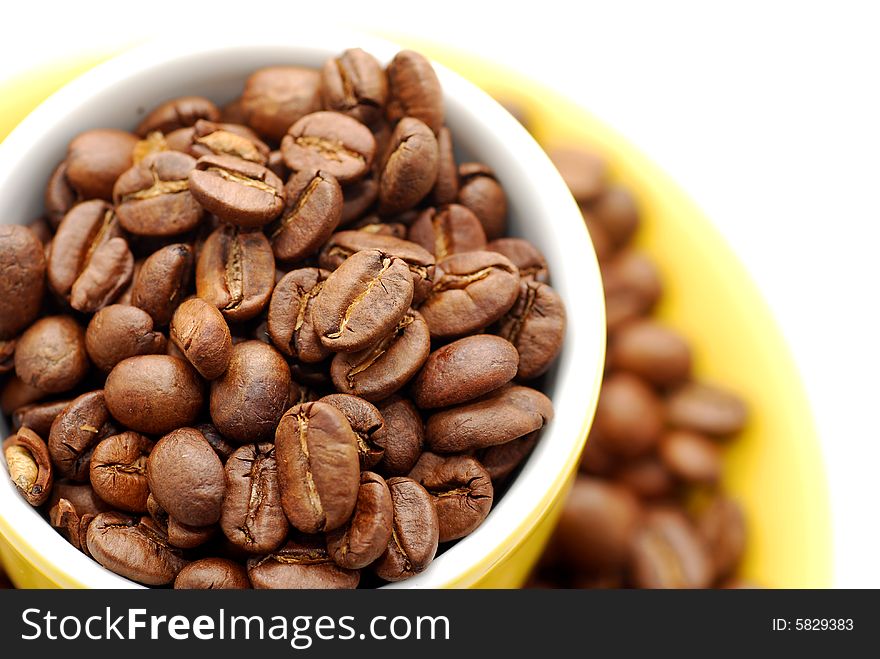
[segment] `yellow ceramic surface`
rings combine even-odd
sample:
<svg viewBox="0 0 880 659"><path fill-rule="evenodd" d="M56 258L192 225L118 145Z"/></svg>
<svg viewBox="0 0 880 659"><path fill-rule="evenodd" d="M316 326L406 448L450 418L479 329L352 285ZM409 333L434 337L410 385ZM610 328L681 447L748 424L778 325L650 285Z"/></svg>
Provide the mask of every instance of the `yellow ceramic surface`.
<svg viewBox="0 0 880 659"><path fill-rule="evenodd" d="M696 374L740 392L748 401L754 415L747 431L727 452L725 484L747 509L750 539L742 577L768 587L828 587L831 579L830 527L826 481L810 410L794 364L773 319L748 275L711 225L668 177L615 133L567 99L503 69L445 49L417 44L418 48L503 99L508 99L520 107L542 144L582 144L606 156L613 176L635 192L643 212L644 226L638 242L658 263L668 288L658 315L685 334L696 347ZM515 587L521 584L539 555L557 516L570 479L561 479L545 493L546 502L537 518L523 520L516 537L499 544L499 549L450 586ZM78 63L13 80L0 90L5 102L0 118L0 140L39 102L71 77L102 59L96 55ZM65 575L60 566L36 565L0 540L0 554L13 580L21 587L77 587L75 575ZM576 455L569 462L574 470Z"/></svg>

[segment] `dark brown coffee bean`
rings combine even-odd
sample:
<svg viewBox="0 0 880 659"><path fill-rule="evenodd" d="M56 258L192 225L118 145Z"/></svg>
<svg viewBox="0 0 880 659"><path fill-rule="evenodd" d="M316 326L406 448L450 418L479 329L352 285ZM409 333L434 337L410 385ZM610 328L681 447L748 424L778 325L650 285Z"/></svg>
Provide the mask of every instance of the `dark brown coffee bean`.
<svg viewBox="0 0 880 659"><path fill-rule="evenodd" d="M671 496L675 492L678 482L671 472L655 454L649 454L634 460L628 460L613 472L614 480L642 499L660 499Z"/></svg>
<svg viewBox="0 0 880 659"><path fill-rule="evenodd" d="M16 342L13 338L12 340L0 340L0 375L6 374L14 371L14 358Z"/></svg>
<svg viewBox="0 0 880 659"><path fill-rule="evenodd" d="M369 171L376 153L376 142L368 128L355 119L337 112L320 111L304 116L291 126L282 140L281 151L286 164L295 171L308 170L321 170L333 176L342 184L352 182L364 177Z"/></svg>
<svg viewBox="0 0 880 659"><path fill-rule="evenodd" d="M711 385L698 383L692 383L683 386L673 393L667 401L666 408L670 424L676 427L716 437L726 437L741 432L747 423L748 411L743 400L734 394Z"/></svg>
<svg viewBox="0 0 880 659"><path fill-rule="evenodd" d="M464 163L459 167L460 185L457 199L458 203L472 211L481 223L488 240L494 240L499 238L506 233L508 204L504 190L496 179L493 170L480 163Z"/></svg>
<svg viewBox="0 0 880 659"><path fill-rule="evenodd" d="M537 443L539 435L537 431L502 444L488 447L477 452L476 457L481 465L485 468L495 486L505 481L526 459L531 453Z"/></svg>
<svg viewBox="0 0 880 659"><path fill-rule="evenodd" d="M102 512L111 511L110 505L97 496L90 483L76 483L68 481L56 482L47 505L51 508L58 504L62 499L67 500L75 509L79 516L89 515L94 516Z"/></svg>
<svg viewBox="0 0 880 659"><path fill-rule="evenodd" d="M493 487L489 474L477 460L470 456L441 456L425 451L408 476L421 484L434 499L437 513L439 529L439 542L446 542L464 537L472 532L484 521L492 506L493 498Z"/></svg>
<svg viewBox="0 0 880 659"><path fill-rule="evenodd" d="M81 381L86 374L89 364L85 346L85 335L81 326L71 316L51 316L42 318L29 327L21 336L17 343L15 353L15 372L25 383L42 391L52 393L68 391Z"/></svg>
<svg viewBox="0 0 880 659"><path fill-rule="evenodd" d="M69 143L66 161L66 178L82 199L97 199L111 200L114 183L120 175L132 166L132 152L138 139L130 133L113 129L97 129L82 132Z"/></svg>
<svg viewBox="0 0 880 659"><path fill-rule="evenodd" d="M444 126L437 135L438 147L438 173L432 193L432 200L434 204L441 206L454 203L457 199L459 191L459 181L458 168L455 158L452 136L448 128Z"/></svg>
<svg viewBox="0 0 880 659"><path fill-rule="evenodd" d="M476 332L498 320L508 311L517 299L520 278L517 268L505 257L497 253L484 251L453 254L437 264L434 285L429 296L419 310L428 324L433 338L451 338Z"/></svg>
<svg viewBox="0 0 880 659"><path fill-rule="evenodd" d="M241 110L247 124L265 138L275 141L281 140L290 126L304 116L320 109L320 75L317 71L293 66L277 66L264 68L256 71L246 81L241 101Z"/></svg>
<svg viewBox="0 0 880 659"><path fill-rule="evenodd" d="M404 316L411 303L413 296L412 276L406 263L398 257L385 254L378 250L363 250L352 255L335 271L329 275L312 308L312 321L323 345L337 352L355 352L373 345L393 330Z"/></svg>
<svg viewBox="0 0 880 659"><path fill-rule="evenodd" d="M171 147L197 158L209 155L224 155L238 158L264 166L269 165L270 149L249 127L227 123L216 123L200 119L192 128L182 129L168 136Z"/></svg>
<svg viewBox="0 0 880 659"><path fill-rule="evenodd" d="M174 582L174 589L218 589L222 590L231 589L251 589L246 569L240 564L225 558L204 558L191 563L181 570Z"/></svg>
<svg viewBox="0 0 880 659"><path fill-rule="evenodd" d="M439 524L436 507L431 496L422 486L412 479L404 477L394 477L387 481L392 500L393 520L392 537L379 560L373 564L373 568L378 576L387 581L400 581L424 571L434 558L439 542Z"/></svg>
<svg viewBox="0 0 880 659"><path fill-rule="evenodd" d="M281 505L275 447L269 443L243 445L228 458L225 467L227 488L222 510L220 525L226 537L236 546L250 553L263 553L275 550L283 543L288 534L289 526Z"/></svg>
<svg viewBox="0 0 880 659"><path fill-rule="evenodd" d="M49 179L44 192L44 206L47 217L52 228L56 229L65 215L78 201L78 195L66 178L67 165L66 161L62 161L54 169Z"/></svg>
<svg viewBox="0 0 880 659"><path fill-rule="evenodd" d="M152 254L143 262L132 287L131 304L147 312L153 319L157 326L166 326L171 320L175 310L189 288L192 277L193 263L194 258L192 249L189 245L178 243L163 247Z"/></svg>
<svg viewBox="0 0 880 659"><path fill-rule="evenodd" d="M274 282L275 265L271 247L264 233L241 231L232 225L221 225L206 240L197 261L196 272L197 295L217 307L230 322L240 322L251 319L260 313L269 302Z"/></svg>
<svg viewBox="0 0 880 659"><path fill-rule="evenodd" d="M359 569L368 566L380 557L391 539L393 516L391 494L385 481L375 473L365 471L360 474L360 483L355 510L350 521L344 526L329 533L327 537L327 550L335 564L348 569Z"/></svg>
<svg viewBox="0 0 880 659"><path fill-rule="evenodd" d="M524 280L521 284L518 298L511 309L499 322L496 330L499 335L512 343L519 354L518 378L528 380L544 374L554 362L562 347L566 329L566 317L565 306L561 298L550 286L534 281Z"/></svg>
<svg viewBox="0 0 880 659"><path fill-rule="evenodd" d="M395 476L408 474L422 453L424 441L424 426L420 415L411 401L399 396L393 396L377 405L385 423L386 428L382 438L384 451L384 455L377 467L383 474Z"/></svg>
<svg viewBox="0 0 880 659"><path fill-rule="evenodd" d="M638 588L706 588L712 583L713 573L711 560L700 538L691 524L681 512L674 509L661 508L650 511L633 541L632 554L632 579Z"/></svg>
<svg viewBox="0 0 880 659"><path fill-rule="evenodd" d="M624 250L603 264L601 269L606 299L606 321L609 331L614 331L628 321L648 314L660 298L662 291L662 284L656 266L643 254L634 250Z"/></svg>
<svg viewBox="0 0 880 659"><path fill-rule="evenodd" d="M428 195L436 181L439 164L439 151L436 138L430 127L415 117L408 116L400 120L392 133L379 180L379 211L384 216L392 216L413 208Z"/></svg>
<svg viewBox="0 0 880 659"><path fill-rule="evenodd" d="M29 428L20 428L8 443L4 441L4 455L10 478L15 486L30 505L37 507L46 502L50 495L54 482L53 468L45 441Z"/></svg>
<svg viewBox="0 0 880 659"><path fill-rule="evenodd" d="M235 451L237 447L227 441L211 423L204 423L194 426L205 438L217 454L221 461L225 463L228 459Z"/></svg>
<svg viewBox="0 0 880 659"><path fill-rule="evenodd" d="M284 261L297 261L316 253L340 223L342 210L343 196L342 190L335 178L322 171L302 170L290 178L285 188L286 200L285 208L279 221L270 231L270 238L275 258Z"/></svg>
<svg viewBox="0 0 880 659"><path fill-rule="evenodd" d="M180 550L171 546L165 534L147 517L130 516L114 512L98 514L88 527L87 542L90 555L108 569L122 576L147 585L164 585L172 582L187 563Z"/></svg>
<svg viewBox="0 0 880 659"><path fill-rule="evenodd" d="M226 484L223 465L211 446L200 432L192 428L181 428L162 437L150 453L145 467L150 491L161 507L177 520L188 525L200 527L216 523L220 519Z"/></svg>
<svg viewBox="0 0 880 659"><path fill-rule="evenodd" d="M507 237L494 240L486 245L486 250L500 253L507 257L518 269L522 279L528 279L543 283L549 283L550 277L546 260L542 253L530 242L521 238Z"/></svg>
<svg viewBox="0 0 880 659"><path fill-rule="evenodd" d="M248 560L248 576L255 589L353 589L357 587L360 575L358 571L349 570L335 564L322 543L312 538L305 541L292 541L280 549L264 557Z"/></svg>
<svg viewBox="0 0 880 659"><path fill-rule="evenodd" d="M516 375L519 358L517 351L511 343L504 339L493 335L482 334L463 338L438 349L431 354L412 386L413 401L422 409L451 406L468 401L493 391L511 380Z"/></svg>
<svg viewBox="0 0 880 659"><path fill-rule="evenodd" d="M747 535L744 515L741 507L736 501L719 495L700 513L697 522L698 531L709 552L714 568L715 580L728 576L736 569L745 551Z"/></svg>
<svg viewBox="0 0 880 659"><path fill-rule="evenodd" d="M602 226L611 242L616 247L621 247L629 243L639 227L640 222L638 208L632 194L627 190L619 186L612 186L587 206L589 214Z"/></svg>
<svg viewBox="0 0 880 659"><path fill-rule="evenodd" d="M285 195L283 183L271 170L259 164L228 155L209 155L201 157L189 175L190 192L201 206L223 220L245 228L254 228L263 226L278 216L284 207Z"/></svg>
<svg viewBox="0 0 880 659"><path fill-rule="evenodd" d="M340 224L347 225L361 218L374 203L378 197L379 188L377 179L369 173L367 176L346 186L343 190L343 203Z"/></svg>
<svg viewBox="0 0 880 659"><path fill-rule="evenodd" d="M582 149L569 147L559 147L550 150L548 154L574 197L578 202L585 203L597 198L606 190L607 165L604 160L593 153Z"/></svg>
<svg viewBox="0 0 880 659"><path fill-rule="evenodd" d="M295 528L306 533L324 532L339 528L350 518L356 502L359 483L359 466L357 438L344 414L335 407L326 403L314 402L295 406L285 413L278 425L275 437L282 505L287 518Z"/></svg>
<svg viewBox="0 0 880 659"><path fill-rule="evenodd" d="M130 429L149 434L163 434L194 422L202 408L204 397L203 384L196 372L186 361L164 355L142 355L129 358L117 364L107 377L105 388L106 405L115 419Z"/></svg>
<svg viewBox="0 0 880 659"><path fill-rule="evenodd" d="M113 187L113 197L119 221L123 228L134 234L148 236L169 236L178 235L194 229L202 219L203 210L190 192L188 178L197 161L188 155L174 151L162 151L148 156L121 175Z"/></svg>
<svg viewBox="0 0 880 659"><path fill-rule="evenodd" d="M192 526L184 524L173 517L168 516L167 533L169 543L175 547L182 549L193 549L202 546L211 540L216 534L218 529L217 525L200 526Z"/></svg>
<svg viewBox="0 0 880 659"><path fill-rule="evenodd" d="M239 443L259 441L271 438L287 406L290 389L290 370L283 358L273 347L256 340L249 340L233 346L228 368L220 377L212 382L210 396L210 408L211 420L224 437Z"/></svg>
<svg viewBox="0 0 880 659"><path fill-rule="evenodd" d="M440 209L430 208L423 211L409 229L408 235L409 239L421 245L439 260L443 259L452 254L486 249L486 236L480 222L472 212L463 206L456 204L451 204Z"/></svg>
<svg viewBox="0 0 880 659"><path fill-rule="evenodd" d="M439 80L430 62L419 53L404 49L397 54L387 68L389 96L386 113L389 121L396 122L406 117L414 117L424 122L435 134L443 128L444 118L443 95Z"/></svg>
<svg viewBox="0 0 880 659"><path fill-rule="evenodd" d="M170 338L204 379L213 380L225 372L229 364L232 353L232 341L230 331L225 319L217 308L201 298L193 297L183 302L175 312L170 325Z"/></svg>
<svg viewBox="0 0 880 659"><path fill-rule="evenodd" d="M606 378L601 391L593 425L597 433L596 439L602 447L615 454L630 458L645 454L651 450L658 442L664 425L664 411L661 401L651 389L641 380L627 373L616 373Z"/></svg>
<svg viewBox="0 0 880 659"><path fill-rule="evenodd" d="M469 451L507 442L542 428L553 416L552 403L546 396L537 390L519 386L505 386L473 402L436 413L429 417L426 423L426 441L432 451L439 453L449 453Z"/></svg>
<svg viewBox="0 0 880 659"><path fill-rule="evenodd" d="M360 461L361 469L369 469L373 467L380 461L384 454L383 448L385 431L383 418L375 406L363 399L356 396L345 394L331 394L321 398L318 402L325 403L333 406L344 414L357 438L357 448Z"/></svg>
<svg viewBox="0 0 880 659"><path fill-rule="evenodd" d="M4 273L0 281L0 340L12 339L22 330L30 325L38 315L45 290L46 261L42 244L35 234L27 227L12 224L0 226L0 272Z"/></svg>
<svg viewBox="0 0 880 659"><path fill-rule="evenodd" d="M628 371L658 386L667 386L679 384L689 377L691 368L691 349L687 342L676 332L655 321L645 319L631 322L617 330L609 341L607 360L610 367Z"/></svg>
<svg viewBox="0 0 880 659"><path fill-rule="evenodd" d="M68 406L71 401L66 399L64 400L31 404L20 407L14 410L12 417L13 431L23 427L29 428L42 437L48 437L54 419Z"/></svg>
<svg viewBox="0 0 880 659"><path fill-rule="evenodd" d="M323 362L332 352L322 344L313 324L311 310L317 295L320 293L329 272L315 268L303 268L288 272L276 285L272 295L268 313L268 332L273 343L283 354L308 363Z"/></svg>
<svg viewBox="0 0 880 659"><path fill-rule="evenodd" d="M107 373L119 362L131 356L146 354L160 354L166 351L166 337L160 332L154 331L154 321L146 311L133 306L115 304L104 308L97 312L89 323L85 335L85 346L91 360L98 368Z"/></svg>
<svg viewBox="0 0 880 659"><path fill-rule="evenodd" d="M60 476L79 481L88 481L90 462L94 448L100 441L116 432L112 422L103 391L99 390L84 394L73 400L56 418L51 427L48 440L49 452ZM65 498L72 499L72 495Z"/></svg>
<svg viewBox="0 0 880 659"><path fill-rule="evenodd" d="M387 101L388 87L385 72L375 57L358 48L346 50L338 57L328 59L321 70L321 91L324 108L346 114L368 125L381 119Z"/></svg>
<svg viewBox="0 0 880 659"><path fill-rule="evenodd" d="M220 111L210 100L199 96L184 96L165 101L153 109L140 123L134 132L143 137L154 131L158 131L166 134L183 127L192 126L199 120L220 121Z"/></svg>
<svg viewBox="0 0 880 659"><path fill-rule="evenodd" d="M673 474L684 481L698 483L716 483L721 476L721 453L717 444L703 435L687 431L670 431L663 436L658 445L658 454L665 467Z"/></svg>
<svg viewBox="0 0 880 659"><path fill-rule="evenodd" d="M150 492L146 474L147 458L153 448L153 443L149 438L134 432L129 431L103 439L95 448L90 463L90 481L95 492L98 496L116 509L136 513L147 513L147 498Z"/></svg>

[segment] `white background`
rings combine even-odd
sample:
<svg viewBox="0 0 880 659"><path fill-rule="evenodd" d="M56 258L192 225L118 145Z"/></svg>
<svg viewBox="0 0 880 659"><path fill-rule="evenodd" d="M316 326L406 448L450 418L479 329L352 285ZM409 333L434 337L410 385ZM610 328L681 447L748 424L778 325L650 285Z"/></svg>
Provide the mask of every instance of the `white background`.
<svg viewBox="0 0 880 659"><path fill-rule="evenodd" d="M530 2L383 2L377 1L188 3L155 0L135 3L6 3L0 50L0 79L74 53L120 47L150 35L214 30L282 31L291 38L316 22L338 21L349 27L407 34L442 42L499 60L567 93L628 138L676 179L727 237L766 296L800 366L819 428L830 481L835 542L835 584L842 587L880 587L877 480L880 475L880 316L877 311L880 279L880 43L877 15L870 2L589 2L537 0ZM253 20L242 16L248 9L257 13Z"/></svg>

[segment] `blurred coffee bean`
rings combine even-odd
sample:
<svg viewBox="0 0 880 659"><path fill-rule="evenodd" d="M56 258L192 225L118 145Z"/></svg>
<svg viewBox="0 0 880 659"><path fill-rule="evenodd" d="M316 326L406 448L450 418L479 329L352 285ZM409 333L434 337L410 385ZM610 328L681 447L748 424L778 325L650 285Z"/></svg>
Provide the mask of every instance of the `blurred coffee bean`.
<svg viewBox="0 0 880 659"><path fill-rule="evenodd" d="M671 394L667 401L667 412L669 421L673 426L706 434L715 437L724 437L738 433L744 428L747 418L747 410L743 401L736 395L711 385L698 383L689 383Z"/></svg>

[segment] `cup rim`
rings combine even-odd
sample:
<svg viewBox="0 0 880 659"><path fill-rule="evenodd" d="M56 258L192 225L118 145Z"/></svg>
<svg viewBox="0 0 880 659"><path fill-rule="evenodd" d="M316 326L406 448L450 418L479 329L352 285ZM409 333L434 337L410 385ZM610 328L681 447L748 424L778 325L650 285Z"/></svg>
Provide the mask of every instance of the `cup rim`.
<svg viewBox="0 0 880 659"><path fill-rule="evenodd" d="M421 574L388 587L431 588L471 585L503 559L538 525L567 486L588 432L598 398L604 363L605 335L604 301L596 256L577 207L558 172L536 142L512 116L482 90L433 60L444 94L444 101L483 130L480 144L500 151L510 161L502 164L533 188L530 198L542 212L536 216L539 222L554 222L548 238L562 258L550 263L554 276L554 288L564 285L568 324L564 354L568 360L558 365L553 401L557 416L544 430L535 451L481 527L444 552ZM132 78L149 76L165 67L211 57L228 57L235 52L276 51L293 65L307 52L326 57L357 44L385 63L404 47L363 33L336 29L310 32L293 43L279 36L257 40L202 37L183 41L159 39L137 46L78 76L36 107L0 145L0 208L5 187L21 163L31 156L43 130L61 122L73 111L86 105L98 94L112 92L113 87ZM111 572L69 544L20 497L8 478L0 478L0 533L31 564L56 583L86 587L143 587ZM574 294L589 303L572 304ZM579 340L573 341L572 332L576 325Z"/></svg>

